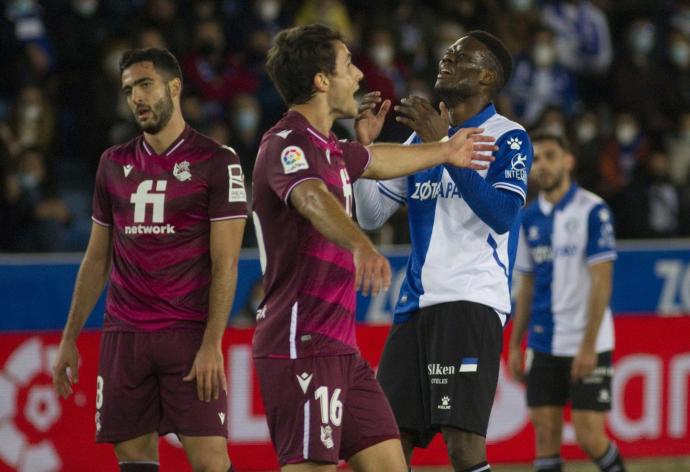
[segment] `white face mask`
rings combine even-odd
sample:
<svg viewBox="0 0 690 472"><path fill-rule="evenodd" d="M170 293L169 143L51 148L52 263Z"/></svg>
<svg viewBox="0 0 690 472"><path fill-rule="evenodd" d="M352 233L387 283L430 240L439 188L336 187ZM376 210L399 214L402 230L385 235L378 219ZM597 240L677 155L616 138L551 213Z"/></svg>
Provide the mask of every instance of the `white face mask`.
<svg viewBox="0 0 690 472"><path fill-rule="evenodd" d="M594 124L590 122L581 122L577 127L576 132L578 141L582 143L591 141L596 135L596 128Z"/></svg>
<svg viewBox="0 0 690 472"><path fill-rule="evenodd" d="M23 120L29 121L33 121L37 120L40 116L42 111L42 107L37 104L29 104L22 107L20 113Z"/></svg>
<svg viewBox="0 0 690 472"><path fill-rule="evenodd" d="M264 0L258 4L258 11L259 15L263 21L267 22L271 22L275 20L278 16L280 14L281 6L279 2L275 0Z"/></svg>
<svg viewBox="0 0 690 472"><path fill-rule="evenodd" d="M533 0L510 0L510 6L513 11L523 13L528 11L532 8L533 4Z"/></svg>
<svg viewBox="0 0 690 472"><path fill-rule="evenodd" d="M239 110L236 116L236 122L237 128L241 131L247 131L254 130L258 124L259 118L258 114L254 110L250 109L243 109Z"/></svg>
<svg viewBox="0 0 690 472"><path fill-rule="evenodd" d="M90 17L97 11L98 7L98 0L77 0L72 3L73 9L79 14L84 17Z"/></svg>
<svg viewBox="0 0 690 472"><path fill-rule="evenodd" d="M670 57L672 62L679 67L683 69L687 67L690 62L690 48L687 44L681 43L677 43L672 45L670 51Z"/></svg>
<svg viewBox="0 0 690 472"><path fill-rule="evenodd" d="M624 123L616 126L616 137L620 144L624 145L628 145L632 143L638 134L638 130L636 125L631 123Z"/></svg>
<svg viewBox="0 0 690 472"><path fill-rule="evenodd" d="M631 30L629 39L632 49L636 52L646 54L650 52L654 46L655 36L654 26L650 25L641 25Z"/></svg>
<svg viewBox="0 0 690 472"><path fill-rule="evenodd" d="M391 46L387 45L377 45L370 48L370 55L373 61L380 67L385 67L389 66L392 62L395 54L394 50Z"/></svg>
<svg viewBox="0 0 690 472"><path fill-rule="evenodd" d="M533 59L535 63L538 67L544 68L548 68L555 62L556 54L555 49L552 45L544 43L540 43L534 46L533 53Z"/></svg>

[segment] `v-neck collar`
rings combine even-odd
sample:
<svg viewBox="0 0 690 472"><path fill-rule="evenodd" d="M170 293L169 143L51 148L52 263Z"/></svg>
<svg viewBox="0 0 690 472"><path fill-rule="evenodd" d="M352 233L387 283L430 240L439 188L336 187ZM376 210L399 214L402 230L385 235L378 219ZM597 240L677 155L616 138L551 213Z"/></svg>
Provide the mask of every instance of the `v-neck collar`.
<svg viewBox="0 0 690 472"><path fill-rule="evenodd" d="M190 138L191 134L191 127L186 124L184 130L180 134L166 149L166 150L159 154L147 143L143 134L142 135L142 147L148 156L152 156L168 157L174 153L180 146Z"/></svg>

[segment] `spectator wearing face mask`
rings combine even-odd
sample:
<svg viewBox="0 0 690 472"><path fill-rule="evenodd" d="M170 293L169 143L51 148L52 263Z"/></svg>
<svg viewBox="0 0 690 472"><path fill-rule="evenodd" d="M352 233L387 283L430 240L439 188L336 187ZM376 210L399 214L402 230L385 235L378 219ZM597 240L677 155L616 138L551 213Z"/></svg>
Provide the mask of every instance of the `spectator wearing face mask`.
<svg viewBox="0 0 690 472"><path fill-rule="evenodd" d="M577 158L575 170L576 176L576 181L585 189L595 192L599 190L600 184L599 154L602 143L602 138L600 134L600 120L597 114L591 111L586 111L575 119L570 135L572 136L571 142L575 150L574 154Z"/></svg>
<svg viewBox="0 0 690 472"><path fill-rule="evenodd" d="M690 40L682 33L678 31L672 31L669 35L668 47L665 52L667 57L667 62L662 72L663 87L658 91L662 94L662 99L665 112L675 121L683 113L690 109ZM650 89L649 93L656 93Z"/></svg>
<svg viewBox="0 0 690 472"><path fill-rule="evenodd" d="M391 100L393 104L397 104L406 94L407 89L408 69L399 61L397 52L396 39L390 30L380 27L371 27L365 39L364 54L356 58L355 62L362 72L364 77L361 82L361 86L364 91L380 91L382 100ZM380 139L387 141L403 141L410 134L407 128L395 122L393 114L388 114L383 128Z"/></svg>
<svg viewBox="0 0 690 472"><path fill-rule="evenodd" d="M679 118L676 129L666 138L666 145L670 160L669 164L670 168L670 176L674 183L680 186L686 186L690 185L690 110L682 114Z"/></svg>
<svg viewBox="0 0 690 472"><path fill-rule="evenodd" d="M66 227L71 218L69 209L57 193L54 187L48 179L46 162L43 154L38 148L27 148L21 151L17 159L15 170L6 179L5 197L9 204L9 223L13 230L13 238L12 249L21 252L52 251L60 250L66 234Z"/></svg>
<svg viewBox="0 0 690 472"><path fill-rule="evenodd" d="M509 107L512 116L529 127L534 126L547 107L552 106L560 108L566 117L570 118L577 112L580 105L575 76L560 64L557 59L553 33L549 30L541 28L535 32L531 50L529 55L524 55L516 60L512 78L504 94L505 99L502 104Z"/></svg>
<svg viewBox="0 0 690 472"><path fill-rule="evenodd" d="M231 128L229 140L240 158L246 182L250 182L261 136L260 125L262 121L261 108L257 100L252 96L244 94L240 94L234 99L230 108L230 116Z"/></svg>
<svg viewBox="0 0 690 472"><path fill-rule="evenodd" d="M9 149L11 155L15 156L25 147L35 147L46 153L50 152L54 143L55 131L55 113L53 108L47 100L41 88L36 85L26 85L20 90L8 125L1 128L2 136Z"/></svg>
<svg viewBox="0 0 690 472"><path fill-rule="evenodd" d="M671 125L670 120L663 114L657 94L651 91L661 90L662 86L659 80L659 67L653 55L656 39L656 28L649 18L642 17L632 21L627 30L626 40L624 49L612 68L611 79L612 105L616 108L625 107L637 116L641 117L644 121L645 128L649 130L652 135L658 136Z"/></svg>
<svg viewBox="0 0 690 472"><path fill-rule="evenodd" d="M620 196L622 191L629 185L633 178L635 171L645 165L651 151L651 143L641 128L639 122L634 115L626 111L621 111L616 114L614 122L615 123L614 134L604 144L599 158L602 181L599 191L601 195L610 200L612 207L618 206L614 199ZM623 207L624 202L620 202ZM616 214L616 209L612 208Z"/></svg>
<svg viewBox="0 0 690 472"><path fill-rule="evenodd" d="M347 43L353 38L353 24L346 6L344 2L340 0L304 0L301 5L295 16L295 26L302 26L314 23L320 23L331 27L339 31Z"/></svg>

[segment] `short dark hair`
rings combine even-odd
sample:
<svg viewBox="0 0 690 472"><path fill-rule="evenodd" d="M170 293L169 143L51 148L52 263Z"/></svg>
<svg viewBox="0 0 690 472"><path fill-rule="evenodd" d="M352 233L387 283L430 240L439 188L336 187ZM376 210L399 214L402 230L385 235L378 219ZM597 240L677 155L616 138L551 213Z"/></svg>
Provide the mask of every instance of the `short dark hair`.
<svg viewBox="0 0 690 472"><path fill-rule="evenodd" d="M557 143L566 153L571 153L570 145L567 138L563 134L556 132L550 130L545 128L540 128L530 132L529 135L530 139L533 144L538 142L547 141L553 141Z"/></svg>
<svg viewBox="0 0 690 472"><path fill-rule="evenodd" d="M317 24L284 29L276 36L275 41L267 55L266 68L271 79L287 106L306 103L314 96L315 92L313 81L315 75L320 72L331 74L335 73L336 61L336 56L333 44L336 41L344 42L342 35L337 31L329 27Z"/></svg>
<svg viewBox="0 0 690 472"><path fill-rule="evenodd" d="M152 48L141 48L127 51L122 55L119 65L120 75L126 69L135 64L143 62L152 62L154 67L166 80L170 80L174 78L179 78L182 82L182 74L180 66L174 55L168 49Z"/></svg>
<svg viewBox="0 0 690 472"><path fill-rule="evenodd" d="M466 36L469 36L479 41L487 48L490 53L488 66L496 71L498 75L496 83L493 92L494 96L498 94L508 81L512 73L513 63L511 55L501 40L494 35L488 32L480 30L474 30L467 33Z"/></svg>

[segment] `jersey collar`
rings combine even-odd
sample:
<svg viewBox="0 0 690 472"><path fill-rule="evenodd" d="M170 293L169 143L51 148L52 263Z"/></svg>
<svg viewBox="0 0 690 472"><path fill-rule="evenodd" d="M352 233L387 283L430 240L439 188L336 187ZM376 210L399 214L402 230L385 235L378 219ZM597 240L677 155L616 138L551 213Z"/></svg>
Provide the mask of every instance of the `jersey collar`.
<svg viewBox="0 0 690 472"><path fill-rule="evenodd" d="M539 207L541 211L544 215L548 215L552 213L552 211L561 210L567 206L573 199L578 188L578 186L573 182L570 187L563 197L555 204L553 204L545 199L541 193L539 194L538 199Z"/></svg>
<svg viewBox="0 0 690 472"><path fill-rule="evenodd" d="M478 113L468 119L464 122L458 125L449 128L448 135L451 136L455 134L459 129L463 128L474 127L478 127L489 119L497 113L494 104L490 102Z"/></svg>
<svg viewBox="0 0 690 472"><path fill-rule="evenodd" d="M149 156L160 156L167 157L174 153L174 152L188 140L190 139L192 133L192 129L187 123L181 134L169 145L167 149L160 154L157 154L153 148L147 143L142 133L141 137L142 147L145 153Z"/></svg>

